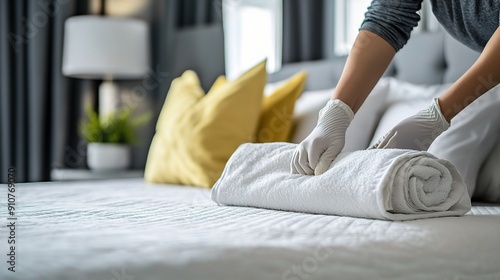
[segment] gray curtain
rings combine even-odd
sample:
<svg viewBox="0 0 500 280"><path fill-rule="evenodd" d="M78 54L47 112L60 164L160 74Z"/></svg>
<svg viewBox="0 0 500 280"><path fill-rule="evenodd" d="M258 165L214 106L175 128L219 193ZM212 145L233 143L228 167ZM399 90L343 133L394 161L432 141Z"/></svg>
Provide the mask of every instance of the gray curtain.
<svg viewBox="0 0 500 280"><path fill-rule="evenodd" d="M50 180L50 170L55 167L75 167L84 166L84 148L77 134L76 126L81 113L82 98L91 98L95 92L95 82L74 80L63 77L61 70L63 39L63 28L65 19L70 16L88 13L89 1L73 0L0 0L0 152L0 182L7 182L7 170L12 167L16 170L16 182L42 181Z"/></svg>
<svg viewBox="0 0 500 280"><path fill-rule="evenodd" d="M199 25L208 24L221 21L220 13L222 4L222 0L173 0L178 2L176 17L177 15L177 27L181 28Z"/></svg>
<svg viewBox="0 0 500 280"><path fill-rule="evenodd" d="M289 63L313 60L317 60L327 58L331 58L334 56L333 47L333 40L334 36L333 32L334 0L283 0L283 64Z"/></svg>

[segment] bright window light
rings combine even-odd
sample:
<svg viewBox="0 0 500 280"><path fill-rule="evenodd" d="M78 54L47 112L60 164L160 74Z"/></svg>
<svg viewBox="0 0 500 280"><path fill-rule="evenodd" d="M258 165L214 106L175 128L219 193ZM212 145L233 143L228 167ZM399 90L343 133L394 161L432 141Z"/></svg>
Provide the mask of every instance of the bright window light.
<svg viewBox="0 0 500 280"><path fill-rule="evenodd" d="M335 40L334 51L336 55L345 55L349 53L353 45L365 16L365 14L372 0L335 0ZM424 0L423 3L422 9L419 13L422 19L417 27L413 29L413 32L420 32L424 30L431 31L437 31L440 29L440 25L434 15L432 14L430 1Z"/></svg>
<svg viewBox="0 0 500 280"><path fill-rule="evenodd" d="M267 58L267 70L270 74L280 69L282 60L282 0L223 0L223 17L225 44L225 52L226 74L229 79L234 79L254 65L266 58Z"/></svg>
<svg viewBox="0 0 500 280"><path fill-rule="evenodd" d="M359 31L358 31L364 19L364 14L366 13L367 9L371 2L371 0L336 0L335 5L335 27L336 25L335 34L335 55L344 55L348 54L353 45Z"/></svg>

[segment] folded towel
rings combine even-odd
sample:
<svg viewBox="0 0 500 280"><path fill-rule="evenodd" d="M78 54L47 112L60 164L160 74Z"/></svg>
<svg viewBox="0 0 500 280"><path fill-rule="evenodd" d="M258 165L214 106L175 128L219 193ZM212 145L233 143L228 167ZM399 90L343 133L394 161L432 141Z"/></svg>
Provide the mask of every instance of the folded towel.
<svg viewBox="0 0 500 280"><path fill-rule="evenodd" d="M221 205L246 206L300 212L390 220L406 220L435 217L463 215L469 211L471 206L466 187L456 168L449 161L438 159L427 152L393 149L367 150L340 154L324 174L317 176L306 176L290 173L290 161L296 145L287 143L272 143L268 144L242 144L229 160L221 177L215 184L211 194L212 200Z"/></svg>

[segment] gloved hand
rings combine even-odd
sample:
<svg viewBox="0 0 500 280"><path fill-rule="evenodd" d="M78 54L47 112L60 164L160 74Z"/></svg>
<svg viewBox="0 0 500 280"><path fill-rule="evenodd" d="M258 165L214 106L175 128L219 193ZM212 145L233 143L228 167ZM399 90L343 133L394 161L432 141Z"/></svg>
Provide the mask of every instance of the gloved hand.
<svg viewBox="0 0 500 280"><path fill-rule="evenodd" d="M449 124L442 113L437 98L435 98L431 103L429 107L419 112L415 115L404 120L399 123L375 144L368 148L370 149L382 149L389 148L408 149L426 151L436 138L449 127Z"/></svg>
<svg viewBox="0 0 500 280"><path fill-rule="evenodd" d="M345 141L345 133L354 115L350 107L337 98L333 100L329 100L325 107L319 113L319 117L317 125L307 138L302 141L297 147L293 155L291 163L291 171L293 174L312 175L319 175L325 172L329 167L331 163L344 147Z"/></svg>

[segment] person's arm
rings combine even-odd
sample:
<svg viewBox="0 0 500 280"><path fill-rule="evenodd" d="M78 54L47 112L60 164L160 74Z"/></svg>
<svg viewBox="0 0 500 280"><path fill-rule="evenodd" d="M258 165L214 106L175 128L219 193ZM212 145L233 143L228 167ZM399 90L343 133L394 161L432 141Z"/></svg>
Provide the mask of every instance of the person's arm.
<svg viewBox="0 0 500 280"><path fill-rule="evenodd" d="M342 101L350 107L355 114L365 100L387 68L396 53L395 49L385 40L378 35L366 30L361 30L358 35L346 62L340 79L335 90L332 94L331 99L338 99Z"/></svg>
<svg viewBox="0 0 500 280"><path fill-rule="evenodd" d="M392 148L422 150L427 150L436 138L450 126L450 120L476 99L500 83L500 28L498 28L492 36L478 59L464 75L458 80L443 94L437 99L433 100L429 107L406 119L399 123L374 145L369 148Z"/></svg>
<svg viewBox="0 0 500 280"><path fill-rule="evenodd" d="M439 103L443 114L448 122L467 106L479 97L500 83L500 26L490 39L484 49L477 61L473 64L471 68L444 93L439 98Z"/></svg>
<svg viewBox="0 0 500 280"><path fill-rule="evenodd" d="M291 161L291 172L295 174L312 175L318 175L324 173L345 145L345 133L355 113L361 106L384 72L397 51L408 41L412 29L417 25L420 18L417 12L421 7L422 0L374 0L368 9L354 45L350 53L340 79L335 90L332 94L331 99L320 112L317 125L310 135L297 146Z"/></svg>

